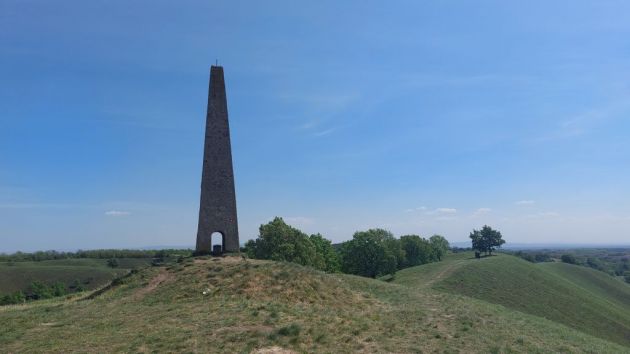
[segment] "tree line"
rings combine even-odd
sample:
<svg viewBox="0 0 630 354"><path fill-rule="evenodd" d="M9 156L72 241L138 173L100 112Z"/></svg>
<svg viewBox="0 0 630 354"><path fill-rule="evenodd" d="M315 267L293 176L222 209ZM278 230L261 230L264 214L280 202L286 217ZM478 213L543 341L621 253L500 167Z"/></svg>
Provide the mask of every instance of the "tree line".
<svg viewBox="0 0 630 354"><path fill-rule="evenodd" d="M82 258L110 259L131 258L167 258L177 256L188 256L192 255L192 250L188 249L172 249L150 250L114 249L99 249L95 250L79 250L75 252L63 252L51 250L47 251L39 251L30 253L22 252L18 252L11 254L6 254L0 253L0 262L40 261L65 259Z"/></svg>
<svg viewBox="0 0 630 354"><path fill-rule="evenodd" d="M389 231L382 229L370 229L366 231L357 231L349 241L334 245L320 234L308 235L300 230L285 223L282 218L277 217L270 222L260 226L258 239L247 241L243 250L250 258L292 262L328 272L341 272L375 278L382 275L393 274L398 270L418 265L441 260L449 249L448 241L439 234L426 239L416 235L405 235L397 238Z"/></svg>

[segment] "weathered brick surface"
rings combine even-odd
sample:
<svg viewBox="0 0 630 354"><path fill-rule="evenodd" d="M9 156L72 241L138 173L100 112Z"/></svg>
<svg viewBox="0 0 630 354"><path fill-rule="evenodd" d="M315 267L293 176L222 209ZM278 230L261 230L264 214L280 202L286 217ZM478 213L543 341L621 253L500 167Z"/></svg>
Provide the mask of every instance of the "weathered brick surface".
<svg viewBox="0 0 630 354"><path fill-rule="evenodd" d="M211 234L219 231L223 236L223 243L224 251L235 252L239 250L239 243L234 179L228 118L227 103L223 70L222 66L211 66L205 137L199 218L196 248L197 252L210 252L212 248Z"/></svg>

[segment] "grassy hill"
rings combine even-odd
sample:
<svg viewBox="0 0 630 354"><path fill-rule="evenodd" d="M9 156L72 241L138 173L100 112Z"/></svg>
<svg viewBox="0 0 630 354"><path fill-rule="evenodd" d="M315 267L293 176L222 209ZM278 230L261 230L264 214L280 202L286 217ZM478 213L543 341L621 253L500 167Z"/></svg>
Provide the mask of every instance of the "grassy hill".
<svg viewBox="0 0 630 354"><path fill-rule="evenodd" d="M472 298L432 289L468 267L471 261L457 255L441 263L417 267L403 271L391 282L346 275L330 275L292 264L247 260L236 257L187 259L184 263L143 269L125 278L116 286L91 299L79 295L18 305L0 307L0 347L6 352L121 352L261 352L283 348L298 352L498 352L585 352L610 353L629 352L628 348L549 320ZM496 262L491 258L478 264Z"/></svg>
<svg viewBox="0 0 630 354"><path fill-rule="evenodd" d="M111 268L106 265L107 259L65 259L40 261L0 262L0 295L12 293L18 291L26 291L34 281L39 281L50 285L56 282L60 282L64 284L70 284L77 280L87 289L93 289L103 285L115 278L125 273L130 269L148 264L151 259L135 258L118 259L119 268Z"/></svg>
<svg viewBox="0 0 630 354"><path fill-rule="evenodd" d="M555 263L551 264L534 264L509 255L501 255L480 259L468 259L451 260L442 266L443 270L451 267L447 274L441 277L432 287L455 294L464 295L551 320L565 325L586 333L630 347L630 287L601 272L578 266ZM423 273L421 269L411 270L401 273L400 282L413 283L406 278L419 278L418 273Z"/></svg>
<svg viewBox="0 0 630 354"><path fill-rule="evenodd" d="M615 302L622 306L626 307L630 306L630 286L618 278L610 276L600 271L580 266L570 264L553 262L555 263L542 263L538 266L545 268L549 271L572 282L587 291Z"/></svg>

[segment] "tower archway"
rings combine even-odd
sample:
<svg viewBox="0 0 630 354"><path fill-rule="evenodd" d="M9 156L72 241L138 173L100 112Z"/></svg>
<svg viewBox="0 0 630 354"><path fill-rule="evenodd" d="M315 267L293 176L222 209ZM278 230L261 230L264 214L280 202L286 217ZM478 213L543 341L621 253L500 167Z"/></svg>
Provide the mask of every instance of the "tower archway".
<svg viewBox="0 0 630 354"><path fill-rule="evenodd" d="M216 231L211 234L211 249L212 255L218 256L223 254L225 250L224 245L225 237L223 233L218 231Z"/></svg>

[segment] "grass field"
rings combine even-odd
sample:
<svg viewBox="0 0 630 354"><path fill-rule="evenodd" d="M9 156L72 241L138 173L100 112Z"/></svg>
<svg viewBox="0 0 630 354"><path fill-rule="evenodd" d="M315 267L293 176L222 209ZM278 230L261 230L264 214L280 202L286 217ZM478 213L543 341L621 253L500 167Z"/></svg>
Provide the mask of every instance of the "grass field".
<svg viewBox="0 0 630 354"><path fill-rule="evenodd" d="M250 352L259 350L284 348L299 352L358 352L449 353L570 352L611 353L630 352L629 348L588 334L544 318L473 298L432 289L472 264L464 255L456 255L438 264L431 264L401 271L392 283L347 275L330 275L292 264L247 260L236 257L191 259L165 267L146 268L124 279L123 283L91 300L85 300L79 295L18 305L0 307L0 347L6 352L209 352Z"/></svg>
<svg viewBox="0 0 630 354"><path fill-rule="evenodd" d="M450 273L435 283L434 288L456 294L461 294L548 319L596 336L630 347L630 287L601 272L578 266L554 263L534 264L509 255L499 255L487 258L453 261L449 261L457 266Z"/></svg>
<svg viewBox="0 0 630 354"><path fill-rule="evenodd" d="M70 259L50 260L34 262L0 262L0 295L21 291L27 291L31 283L39 281L49 285L58 282L68 285L77 280L87 289L94 289L107 283L116 277L126 273L130 269L150 264L150 259L136 258L118 259L119 265L116 269L108 267L105 259Z"/></svg>

